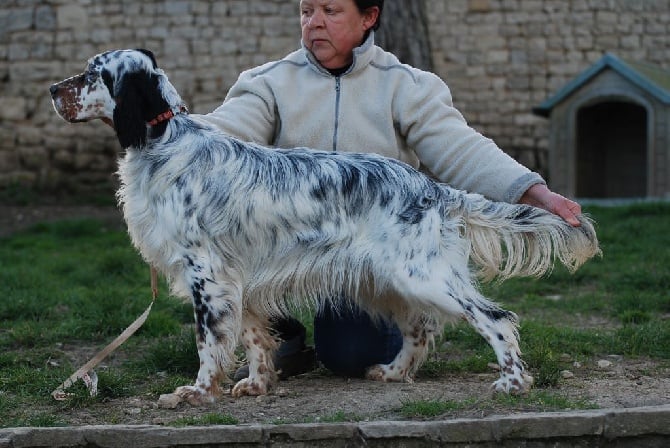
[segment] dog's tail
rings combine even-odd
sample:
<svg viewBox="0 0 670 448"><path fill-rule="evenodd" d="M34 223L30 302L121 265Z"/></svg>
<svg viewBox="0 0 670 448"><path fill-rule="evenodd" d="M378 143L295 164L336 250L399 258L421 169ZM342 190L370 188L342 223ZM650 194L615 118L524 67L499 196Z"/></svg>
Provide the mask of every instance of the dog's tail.
<svg viewBox="0 0 670 448"><path fill-rule="evenodd" d="M534 206L492 202L480 195L463 193L456 196L459 212L463 217L464 235L471 244L471 259L479 268L479 274L485 279L497 278L502 279L518 275L539 276L550 271L556 258L572 272L592 257L601 253L592 220L586 215L579 216L580 226L575 228L556 215ZM454 191L450 190L450 196L454 200Z"/></svg>

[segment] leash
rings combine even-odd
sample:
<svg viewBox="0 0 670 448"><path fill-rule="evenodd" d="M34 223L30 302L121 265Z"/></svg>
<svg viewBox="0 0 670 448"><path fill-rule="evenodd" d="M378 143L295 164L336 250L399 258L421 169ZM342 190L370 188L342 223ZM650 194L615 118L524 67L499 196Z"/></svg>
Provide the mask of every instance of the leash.
<svg viewBox="0 0 670 448"><path fill-rule="evenodd" d="M97 384L98 380L97 375L93 369L104 359L121 345L144 324L158 295L158 276L155 268L151 266L150 271L151 281L152 301L144 312L114 340L78 369L67 379L51 393L53 398L60 401L65 400L73 394L64 391L80 379L84 382L91 396L97 396Z"/></svg>

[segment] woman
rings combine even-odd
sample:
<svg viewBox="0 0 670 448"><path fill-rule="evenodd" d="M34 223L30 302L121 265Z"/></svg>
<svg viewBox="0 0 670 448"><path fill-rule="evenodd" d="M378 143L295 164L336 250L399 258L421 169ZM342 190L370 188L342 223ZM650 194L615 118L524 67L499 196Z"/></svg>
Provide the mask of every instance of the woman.
<svg viewBox="0 0 670 448"><path fill-rule="evenodd" d="M420 162L440 180L457 188L479 193L497 201L518 202L538 206L558 215L573 225L579 225L576 215L581 212L580 205L549 190L541 176L525 168L503 152L492 142L467 125L461 114L454 108L449 88L435 75L400 63L395 56L374 45L374 30L379 27L384 0L300 0L302 47L284 58L244 72L230 90L223 105L201 119L243 140L284 148L303 147L332 151L373 152L401 160L417 168ZM378 360L379 353L392 359L399 349L399 333L392 326L372 324L366 316L356 311L339 315L327 310L315 321L315 339L318 356L331 370L348 375L360 374L367 366L391 360ZM292 339L292 335L284 332L283 339Z"/></svg>

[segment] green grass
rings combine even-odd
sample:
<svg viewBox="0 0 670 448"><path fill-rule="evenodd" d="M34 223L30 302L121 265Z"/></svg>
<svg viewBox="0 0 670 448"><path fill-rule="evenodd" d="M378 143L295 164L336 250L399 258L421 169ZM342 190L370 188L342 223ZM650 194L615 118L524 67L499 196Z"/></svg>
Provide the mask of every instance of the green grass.
<svg viewBox="0 0 670 448"><path fill-rule="evenodd" d="M59 417L58 410L85 409L117 398L147 396L153 399L193 380L198 366L192 326L192 307L168 295L166 284L161 284L161 295L144 326L111 359L107 368L97 370L100 377L100 394L92 399L80 383L71 389L75 397L65 402L54 402L49 393L95 352L111 341L145 309L151 297L148 269L131 245L125 232L109 231L97 221L77 220L40 225L0 241L0 426L53 426L69 424L67 417ZM499 284L484 285L485 294L520 316L521 349L538 388L530 394L530 401L495 402L513 408L522 404L544 410L589 405L562 401L551 389L561 383L560 371L570 366L566 359L585 361L612 354L666 361L670 359L670 231L670 204L644 204L611 208L592 207L588 210L596 220L604 257L589 262L573 276L558 266L549 277L538 279L516 279ZM489 345L467 325L448 326L431 359L419 372L420 378L491 372L487 364L495 360ZM466 402L429 402L425 410L403 411L411 415L447 414L455 408L481 406L482 401ZM206 416L173 424L230 424L225 416ZM325 418L335 421L361 420L360 416L334 412ZM311 322L309 311L300 318L307 323Z"/></svg>
<svg viewBox="0 0 670 448"><path fill-rule="evenodd" d="M228 425L235 425L239 423L237 419L227 414L208 413L201 416L186 417L177 419L168 424L171 426L179 427L192 426Z"/></svg>
<svg viewBox="0 0 670 448"><path fill-rule="evenodd" d="M336 411L336 412L329 414L323 416L315 420L322 423L335 423L354 422L363 421L364 417L355 413L349 413L342 411Z"/></svg>

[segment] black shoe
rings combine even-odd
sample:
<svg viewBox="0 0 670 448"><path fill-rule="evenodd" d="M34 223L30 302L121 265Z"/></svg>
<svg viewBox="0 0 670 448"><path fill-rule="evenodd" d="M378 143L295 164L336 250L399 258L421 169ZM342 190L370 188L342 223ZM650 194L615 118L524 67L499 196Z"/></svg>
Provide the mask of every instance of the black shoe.
<svg viewBox="0 0 670 448"><path fill-rule="evenodd" d="M310 347L307 347L300 351L290 354L275 357L275 368L278 373L279 378L283 380L287 378L311 371L316 367L316 354L314 348Z"/></svg>

